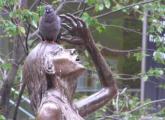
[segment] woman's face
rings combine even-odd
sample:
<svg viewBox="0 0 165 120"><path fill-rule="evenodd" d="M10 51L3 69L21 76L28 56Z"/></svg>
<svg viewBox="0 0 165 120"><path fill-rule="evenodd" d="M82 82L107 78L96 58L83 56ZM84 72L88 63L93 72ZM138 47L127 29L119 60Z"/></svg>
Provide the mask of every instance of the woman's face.
<svg viewBox="0 0 165 120"><path fill-rule="evenodd" d="M75 50L76 49L65 49L63 50L56 55L54 56L53 61L55 69L56 74L60 75L61 77L65 77L70 75L74 75L73 74L78 77L79 76L85 71L85 67L81 64L80 65L80 60L78 59L78 55Z"/></svg>

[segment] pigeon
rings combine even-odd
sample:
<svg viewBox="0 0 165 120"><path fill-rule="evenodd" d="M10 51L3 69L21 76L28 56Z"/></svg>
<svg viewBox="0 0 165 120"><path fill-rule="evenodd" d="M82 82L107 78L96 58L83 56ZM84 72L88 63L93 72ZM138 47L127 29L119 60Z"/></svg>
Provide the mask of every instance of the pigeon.
<svg viewBox="0 0 165 120"><path fill-rule="evenodd" d="M58 16L56 11L54 10L52 5L46 5L45 8L44 15L40 18L39 27L39 35L41 35L42 40L45 41L57 41L57 38L60 33L61 25L61 20L59 16Z"/></svg>

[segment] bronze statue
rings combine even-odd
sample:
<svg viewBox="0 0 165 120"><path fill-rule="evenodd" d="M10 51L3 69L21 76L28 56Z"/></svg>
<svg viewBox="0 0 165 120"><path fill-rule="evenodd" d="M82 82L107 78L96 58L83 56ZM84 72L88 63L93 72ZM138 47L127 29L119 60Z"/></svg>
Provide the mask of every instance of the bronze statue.
<svg viewBox="0 0 165 120"><path fill-rule="evenodd" d="M77 59L77 54L75 53L75 49L64 49L63 47L52 40L46 40L39 43L30 53L26 59L24 66L23 76L27 86L31 101L32 106L36 114L38 120L84 120L83 117L93 112L104 105L116 95L117 89L115 81L112 76L112 73L110 69L105 60L97 48L90 32L85 23L81 19L69 14L59 16L66 22L70 24L65 26L65 27L71 35L71 38L66 37L61 35L61 40L66 41L73 44L81 44L86 48L90 55L95 65L101 82L103 87L100 91L86 98L75 103L73 101L73 96L75 93L77 82L77 78L82 74L85 69L84 66L79 63L79 59Z"/></svg>

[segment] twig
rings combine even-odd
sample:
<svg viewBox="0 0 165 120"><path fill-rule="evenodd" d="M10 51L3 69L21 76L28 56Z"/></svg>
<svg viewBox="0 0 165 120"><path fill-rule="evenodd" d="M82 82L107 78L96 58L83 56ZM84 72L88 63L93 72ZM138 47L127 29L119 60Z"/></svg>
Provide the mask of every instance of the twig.
<svg viewBox="0 0 165 120"><path fill-rule="evenodd" d="M59 13L59 12L63 7L65 4L72 3L80 3L82 1L64 1L66 0L62 1L58 8L57 7L56 12Z"/></svg>
<svg viewBox="0 0 165 120"><path fill-rule="evenodd" d="M36 38L36 40L35 38L29 47L31 48L36 44L39 42L40 42L41 39Z"/></svg>
<svg viewBox="0 0 165 120"><path fill-rule="evenodd" d="M29 10L31 11L32 10L38 5L39 5L42 0L35 0L35 1L31 6Z"/></svg>
<svg viewBox="0 0 165 120"><path fill-rule="evenodd" d="M26 85L25 82L24 82L19 93L18 99L16 105L15 109L14 114L13 120L17 120L17 115L18 107L19 107L22 96L23 93Z"/></svg>
<svg viewBox="0 0 165 120"><path fill-rule="evenodd" d="M61 0L61 2L57 9L56 10L57 13L59 13L59 11L63 8L64 4L64 2L67 2L65 0Z"/></svg>
<svg viewBox="0 0 165 120"><path fill-rule="evenodd" d="M116 10L107 12L103 14L95 16L93 17L96 18L100 18L108 15L114 13L118 12L124 9L127 9L133 7L137 5L141 5L153 2L160 1L158 0L150 0L146 1L142 1L137 3L131 4Z"/></svg>
<svg viewBox="0 0 165 120"><path fill-rule="evenodd" d="M22 39L20 35L18 35L19 40L24 50L25 54L27 54L26 46L24 44Z"/></svg>
<svg viewBox="0 0 165 120"><path fill-rule="evenodd" d="M82 12L83 10L84 9L77 11L71 14L76 15ZM85 9L85 11L86 11L90 10L94 8L94 4L93 6L90 6Z"/></svg>
<svg viewBox="0 0 165 120"><path fill-rule="evenodd" d="M4 78L4 74L2 69L0 67L0 76L2 77L2 81Z"/></svg>
<svg viewBox="0 0 165 120"><path fill-rule="evenodd" d="M16 120L17 118L17 113L19 105L20 105L21 97L24 91L26 85L24 82L23 85L21 88L21 90L19 94L16 106L14 113L13 120ZM29 24L28 22L28 28L25 40L26 49L27 51L26 55L25 55L18 60L18 63L21 64L25 57L28 53L28 43L27 43L30 30L31 26L30 22ZM40 5L41 0L36 0L32 5L30 8L30 11L34 9L34 7L38 5L39 3Z"/></svg>
<svg viewBox="0 0 165 120"><path fill-rule="evenodd" d="M141 108L142 108L147 105L160 102L164 102L165 100L165 99L158 99L160 100L156 100L145 103L137 107L130 111L124 113L131 114L133 112L134 112L140 109ZM104 120L106 118L115 118L125 116L123 115L124 114L120 115L114 114L116 115L105 116L104 118L98 119L100 120Z"/></svg>
<svg viewBox="0 0 165 120"><path fill-rule="evenodd" d="M151 104L165 101L165 99L158 99L160 100L156 100L145 103L139 106L128 112L127 113L129 114L136 111L145 106Z"/></svg>
<svg viewBox="0 0 165 120"><path fill-rule="evenodd" d="M136 80L141 78L143 76L139 75L135 75L121 74L115 74L117 73L113 74L113 77L116 79L120 79L125 81L132 80ZM125 76L127 77L124 77Z"/></svg>
<svg viewBox="0 0 165 120"><path fill-rule="evenodd" d="M121 93L119 90L117 93L115 103L116 101L116 107L115 105L116 109L116 112L119 113L120 112L119 109L119 99L120 95L124 94L126 92L127 88L123 88L125 89L122 89Z"/></svg>
<svg viewBox="0 0 165 120"><path fill-rule="evenodd" d="M108 26L109 27L113 27L122 29L128 31L136 33L140 35L142 35L142 33L137 31L136 30L125 27L116 25L110 25L102 23L101 24L106 27Z"/></svg>
<svg viewBox="0 0 165 120"><path fill-rule="evenodd" d="M85 0L83 0L82 3L84 3L84 6L82 11L79 16L80 18L82 16L86 9L87 5L86 3L85 5Z"/></svg>
<svg viewBox="0 0 165 120"><path fill-rule="evenodd" d="M4 78L4 73L2 68L0 68L0 77L1 75L3 80ZM0 65L4 63L4 59L3 61L0 57Z"/></svg>
<svg viewBox="0 0 165 120"><path fill-rule="evenodd" d="M26 53L28 56L29 51L28 44L28 37L30 32L30 28L31 26L32 25L28 24L28 27L25 40Z"/></svg>
<svg viewBox="0 0 165 120"><path fill-rule="evenodd" d="M38 38L42 39L41 38L38 34L39 33L39 29L35 30L33 33L29 34L28 39L28 40L35 36L35 34Z"/></svg>
<svg viewBox="0 0 165 120"><path fill-rule="evenodd" d="M107 53L110 54L114 56L127 56L134 53L142 51L142 49L140 48L134 49L124 50L114 49L103 46L102 45L100 49L102 54L106 53L105 54ZM147 49L147 51L155 51L152 49Z"/></svg>

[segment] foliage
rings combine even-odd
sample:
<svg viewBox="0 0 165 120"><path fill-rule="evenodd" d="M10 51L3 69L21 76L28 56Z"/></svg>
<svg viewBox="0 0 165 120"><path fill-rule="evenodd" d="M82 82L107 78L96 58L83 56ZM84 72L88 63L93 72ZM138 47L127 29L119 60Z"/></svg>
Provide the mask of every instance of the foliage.
<svg viewBox="0 0 165 120"><path fill-rule="evenodd" d="M141 103L139 97L135 95L133 95L125 89L123 89L123 91L119 93L115 99L113 99L113 101L107 105L98 110L95 114L96 118L100 120L102 119L107 120L115 120L113 119L122 120L132 120L147 119L158 120L162 120L164 118L165 114L165 110L163 108L161 111L157 112L150 112L153 110L152 103L153 105L153 101L147 100L142 104Z"/></svg>
<svg viewBox="0 0 165 120"><path fill-rule="evenodd" d="M165 13L164 9L163 0L158 0L155 2L140 5L136 5L140 0L87 0L86 3L90 6L94 6L91 12L83 11L82 18L92 30L97 30L100 34L107 30L107 28L100 19L99 15L101 15L108 11L112 12L107 15L120 11L124 14L129 16L130 15L134 15L139 21L143 21L143 10L150 10L149 19L149 27L148 32L153 35L153 37L156 41L156 46L157 48L152 55L155 61L162 64L165 64L165 61L161 54L165 52L164 44L162 44L162 38L159 36L162 32L165 25L160 22L159 20ZM18 0L0 0L0 10L8 15L0 14L0 26L3 30L4 33L0 35L0 36L3 41L7 36L7 40L13 42L14 37L21 36L25 38L28 36L28 30L27 26L30 25L36 30L38 26L39 17L43 15L44 4L39 5L36 10L23 9L19 9ZM140 119L141 116L148 114L146 110L150 109L150 106L141 109L136 112L132 112L128 114L129 111L140 105L139 97L135 97L126 93L120 94L119 94L120 98L112 100L112 106L106 106L100 109L96 114L97 118L105 117L109 119L117 117L121 118L121 116L123 120L135 120ZM147 80L151 76L159 77L164 74L165 69L161 68L152 68L143 76ZM7 71L7 74L11 70L12 66L12 60L10 60L10 56L7 56L4 63L0 63L0 69ZM85 63L88 68L93 68L90 58L87 52L84 52L82 58L88 61ZM21 70L18 70L17 75L15 80L13 77L15 88L20 84L20 79L22 78L21 74ZM139 61L146 55L141 54L141 52L137 52L132 56L136 57L136 60ZM155 115L165 116L164 109ZM53 4L57 6L60 1L58 0L54 0ZM125 7L132 4L136 4L134 6L123 9ZM35 39L32 39L32 41L28 41L28 44L31 45ZM113 111L110 116L105 113L111 113L108 111ZM2 120L5 118L2 116L0 116L0 120ZM162 84L160 87L165 88ZM5 7L7 11L3 11ZM1 80L5 78L0 78ZM31 31L31 33L33 32L35 31ZM108 109L112 108L112 110ZM6 76L6 72L5 73Z"/></svg>
<svg viewBox="0 0 165 120"><path fill-rule="evenodd" d="M5 117L2 115L0 115L0 120L5 120Z"/></svg>
<svg viewBox="0 0 165 120"><path fill-rule="evenodd" d="M137 19L143 21L143 11L148 9L149 13L149 18L148 16L149 26L148 33L153 35L154 39L155 39L156 49L153 53L154 54L144 54L144 56L141 52L137 52L132 56L136 57L136 61L141 61L143 57L152 56L156 63L165 64L165 60L164 55L165 51L165 47L163 39L161 36L163 31L165 27L164 24L162 24L161 20L165 13L165 8L163 2L163 0L159 0L142 6L138 5L136 5L131 9L123 9L122 12L128 14L134 13L138 14ZM140 97L134 97L127 94L125 94L117 103L113 101L113 106L110 107L109 105L106 107L101 108L100 110L96 112L96 116L99 118L103 118L107 120L115 119L130 120L137 120L143 118L143 116L147 116L148 112L153 108L150 106L146 106L143 108L141 108L134 112L128 112L135 108L141 105L139 98ZM164 68L163 68L157 67L159 68L150 68L150 70L144 75L142 75L145 80L146 80L150 77L154 76L155 77L160 77L165 74L164 73ZM127 0L112 0L114 1L109 1L111 2L110 6L113 12L114 11L120 9L125 5L131 4L131 3L131 1ZM102 3L99 7L97 4L97 0L88 0L89 4L95 4L95 8L97 12L99 12L105 9L105 5L104 8ZM163 108L160 112L151 114L152 118L153 119L158 120L163 118L158 118L158 116L164 117L165 113ZM108 116L106 114L109 108L114 109L110 111L115 111L115 112ZM165 88L165 84L163 84L159 86L162 88ZM119 107L116 113L115 107L115 105ZM132 2L133 3L135 3L135 1ZM140 2L138 1L136 1L136 2ZM147 102L149 101L144 101Z"/></svg>
<svg viewBox="0 0 165 120"><path fill-rule="evenodd" d="M90 28L91 27L97 28L95 29L99 32L103 32L105 29L105 27L101 24L100 24L98 20L93 18L86 12L84 12L82 18L87 24Z"/></svg>

